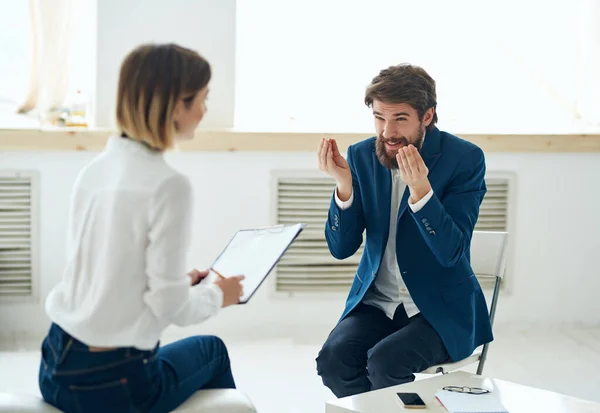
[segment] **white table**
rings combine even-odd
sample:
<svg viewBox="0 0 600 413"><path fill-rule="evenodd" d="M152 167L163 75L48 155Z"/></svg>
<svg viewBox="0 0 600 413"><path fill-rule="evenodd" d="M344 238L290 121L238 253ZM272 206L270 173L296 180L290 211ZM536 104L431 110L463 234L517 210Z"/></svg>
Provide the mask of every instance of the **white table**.
<svg viewBox="0 0 600 413"><path fill-rule="evenodd" d="M406 384L373 391L328 402L326 406L326 413L393 413L402 411L413 412L448 412L435 397L436 392L449 385L479 387L490 389L497 395L510 413L600 413L600 403L591 402L560 394L496 379L492 379L461 371L457 371L449 374L436 376ZM419 394L426 404L426 409L404 409L397 399L396 392L414 392Z"/></svg>

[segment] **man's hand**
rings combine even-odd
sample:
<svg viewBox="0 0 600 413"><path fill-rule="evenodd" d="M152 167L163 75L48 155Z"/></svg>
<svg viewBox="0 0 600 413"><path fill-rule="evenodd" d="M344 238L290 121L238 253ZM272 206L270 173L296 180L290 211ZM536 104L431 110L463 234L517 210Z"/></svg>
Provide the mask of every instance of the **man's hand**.
<svg viewBox="0 0 600 413"><path fill-rule="evenodd" d="M209 270L200 270L194 269L188 273L189 278L190 277L191 281L191 285L194 286L200 283L203 279L207 277L209 273Z"/></svg>
<svg viewBox="0 0 600 413"><path fill-rule="evenodd" d="M322 138L318 148L318 160L320 170L328 174L336 181L338 194L341 201L347 201L350 197L352 193L352 177L349 165L339 151L336 141L334 139Z"/></svg>
<svg viewBox="0 0 600 413"><path fill-rule="evenodd" d="M409 203L414 204L421 200L431 189L431 185L428 179L428 169L417 149L412 144L405 147L401 148L396 156L400 170L400 176L409 188L410 194Z"/></svg>

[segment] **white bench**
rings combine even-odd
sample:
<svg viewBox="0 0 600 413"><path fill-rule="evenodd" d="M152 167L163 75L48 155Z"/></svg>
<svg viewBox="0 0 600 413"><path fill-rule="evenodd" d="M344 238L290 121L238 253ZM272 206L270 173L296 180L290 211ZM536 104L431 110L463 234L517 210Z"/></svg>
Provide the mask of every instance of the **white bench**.
<svg viewBox="0 0 600 413"><path fill-rule="evenodd" d="M201 390L197 392L173 412L186 413L194 413L198 412L207 413L256 413L256 410L249 398L242 391L231 389L221 389L217 390ZM29 395L20 395L0 392L0 413L60 413L60 411L48 404L44 402L42 398Z"/></svg>

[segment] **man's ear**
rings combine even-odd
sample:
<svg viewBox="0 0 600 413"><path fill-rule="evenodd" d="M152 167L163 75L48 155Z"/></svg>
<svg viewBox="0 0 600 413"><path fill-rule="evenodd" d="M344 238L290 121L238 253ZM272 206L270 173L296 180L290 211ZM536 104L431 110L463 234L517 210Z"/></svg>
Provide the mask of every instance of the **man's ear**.
<svg viewBox="0 0 600 413"><path fill-rule="evenodd" d="M426 127L428 127L431 123L433 119L435 111L436 110L432 107L428 109L427 110L423 117L423 122Z"/></svg>

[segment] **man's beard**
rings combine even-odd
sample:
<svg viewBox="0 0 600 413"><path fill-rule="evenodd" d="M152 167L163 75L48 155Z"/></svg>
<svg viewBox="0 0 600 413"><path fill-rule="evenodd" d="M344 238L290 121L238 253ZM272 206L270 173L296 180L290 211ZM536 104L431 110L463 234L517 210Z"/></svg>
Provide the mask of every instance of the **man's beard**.
<svg viewBox="0 0 600 413"><path fill-rule="evenodd" d="M425 126L421 123L417 132L409 139L405 137L399 137L391 139L385 139L381 135L376 138L376 154L381 164L388 169L398 169L399 167L395 153L392 155L387 152L386 143L387 141L393 144L402 143L401 149L402 148L411 144L416 147L416 149L420 151L423 143L425 132Z"/></svg>

